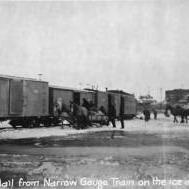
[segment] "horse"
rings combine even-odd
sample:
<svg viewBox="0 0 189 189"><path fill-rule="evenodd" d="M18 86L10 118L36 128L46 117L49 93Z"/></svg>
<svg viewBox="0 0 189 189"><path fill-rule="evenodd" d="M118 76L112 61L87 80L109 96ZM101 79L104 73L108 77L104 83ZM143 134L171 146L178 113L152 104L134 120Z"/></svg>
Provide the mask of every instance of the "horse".
<svg viewBox="0 0 189 189"><path fill-rule="evenodd" d="M73 124L74 124L74 118L73 114L69 108L63 103L63 101L58 99L54 104L54 110L53 108L54 113L53 111L55 117L54 120L55 125L57 123L61 123L63 126L63 121L65 120L70 124L68 125Z"/></svg>
<svg viewBox="0 0 189 189"><path fill-rule="evenodd" d="M165 114L168 118L169 114L168 113L169 110L174 117L174 121L172 122L176 123L174 122L178 123L177 116L180 116L181 118L181 122L179 123L184 123L184 122L188 123L188 121L187 117L189 114L189 109L186 109L182 107L179 105L173 106L168 104L166 107Z"/></svg>
<svg viewBox="0 0 189 189"><path fill-rule="evenodd" d="M90 125L89 119L88 118L89 112L86 107L82 106L72 102L71 105L72 113L75 118L76 118L75 121L76 122L78 127L82 129L86 128L89 124Z"/></svg>

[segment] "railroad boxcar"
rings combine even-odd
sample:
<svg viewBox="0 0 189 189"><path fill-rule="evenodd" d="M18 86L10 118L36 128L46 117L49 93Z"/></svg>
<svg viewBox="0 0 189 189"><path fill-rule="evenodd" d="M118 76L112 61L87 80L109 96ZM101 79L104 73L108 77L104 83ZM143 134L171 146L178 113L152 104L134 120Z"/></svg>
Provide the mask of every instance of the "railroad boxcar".
<svg viewBox="0 0 189 189"><path fill-rule="evenodd" d="M119 117L121 106L123 106L124 114L125 115L123 115L125 119L133 118L136 115L137 111L137 102L135 98L132 94L124 92L125 91L114 90L110 90L108 91L109 99L109 105L111 102L115 106L116 112L117 117Z"/></svg>
<svg viewBox="0 0 189 189"><path fill-rule="evenodd" d="M132 94L117 90L99 91L98 90L86 89L89 91L93 91L95 94L95 101L97 109L98 109L102 106L104 107L107 113L108 113L108 111L110 104L113 104L115 106L116 112L116 116L119 117L120 113L121 106L123 106L124 113L124 117L125 119L129 118L133 118L136 115L137 111L137 102L135 98Z"/></svg>
<svg viewBox="0 0 189 189"><path fill-rule="evenodd" d="M9 119L11 124L14 128L16 125L20 125L24 126L28 125L33 124L36 119L40 117L43 117L48 115L48 82L32 79L19 77L5 76L0 75L0 80L0 118L1 120L5 120Z"/></svg>
<svg viewBox="0 0 189 189"><path fill-rule="evenodd" d="M53 113L55 104L59 101L61 103L69 110L70 110L70 106L71 102L73 102L79 105L82 105L83 101L83 99L85 99L89 102L95 103L95 97L94 92L85 90L81 90L73 88L64 87L54 86L50 86L49 89L49 111L50 115L54 115Z"/></svg>
<svg viewBox="0 0 189 189"><path fill-rule="evenodd" d="M133 95L129 95L125 94L127 95L123 95L124 101L124 114L125 118L132 118L136 115L137 111L137 102Z"/></svg>
<svg viewBox="0 0 189 189"><path fill-rule="evenodd" d="M70 110L70 102L73 101L73 89L65 87L53 86L49 86L49 114L54 116L55 115L54 112L54 108L56 103L59 102L63 104L66 108L68 110Z"/></svg>
<svg viewBox="0 0 189 189"><path fill-rule="evenodd" d="M51 116L49 118L50 122L54 124L60 123L60 119L66 120L70 123L74 124L75 120L75 114L73 109L71 110L72 105L71 107L72 102L76 104L81 105L83 104L83 99L87 100L92 107L90 107L96 109L95 99L96 99L95 93L94 91L82 90L71 88L60 87L54 86L50 86L49 89L49 111ZM103 115L91 114L91 111L89 115L89 120L94 123L96 122L101 123L107 123L107 119L108 118ZM61 107L60 114L56 111L56 106L58 103ZM73 111L72 113L70 112Z"/></svg>

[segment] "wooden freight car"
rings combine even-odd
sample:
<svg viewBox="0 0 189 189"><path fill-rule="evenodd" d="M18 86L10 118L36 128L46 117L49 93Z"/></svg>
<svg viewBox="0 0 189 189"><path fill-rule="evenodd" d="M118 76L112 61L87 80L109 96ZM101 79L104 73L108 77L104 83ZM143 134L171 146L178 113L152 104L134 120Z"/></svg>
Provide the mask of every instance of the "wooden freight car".
<svg viewBox="0 0 189 189"><path fill-rule="evenodd" d="M83 101L83 99L85 99L89 102L95 103L95 97L93 92L84 90L80 90L75 88L62 87L58 86L50 86L49 89L49 111L52 116L55 104L59 101L59 102L64 104L69 111L70 109L70 102L73 102L79 105L82 105Z"/></svg>
<svg viewBox="0 0 189 189"><path fill-rule="evenodd" d="M53 116L56 114L55 111L55 107L57 103L60 103L64 105L66 109L70 111L70 102L74 101L73 100L73 89L65 87L55 86L50 86L49 89L49 111L50 115L54 115Z"/></svg>
<svg viewBox="0 0 189 189"><path fill-rule="evenodd" d="M124 113L124 117L125 119L132 118L136 115L137 111L137 102L133 94L127 93L123 91L114 90L102 91L95 90L89 89L87 89L85 90L92 91L95 93L95 100L96 108L98 109L102 106L104 107L107 113L108 113L108 111L111 103L112 104L113 104L116 110L116 114L117 118L118 118L120 114L121 106L123 107Z"/></svg>
<svg viewBox="0 0 189 189"><path fill-rule="evenodd" d="M3 120L10 120L10 124L14 127L18 125L25 126L23 127L29 126L35 124L39 123L38 122L39 117L44 117L48 115L48 82L32 79L19 77L5 76L1 75L0 78L0 119Z"/></svg>
<svg viewBox="0 0 189 189"><path fill-rule="evenodd" d="M133 95L125 94L124 96L123 94L124 102L124 114L125 118L134 118L132 117L136 116L137 110L137 101L134 97Z"/></svg>
<svg viewBox="0 0 189 189"><path fill-rule="evenodd" d="M119 117L120 113L121 106L122 106L124 111L124 115L123 115L125 119L129 119L134 117L136 115L137 111L137 102L135 98L132 94L124 92L125 91L113 90L109 90L108 93L108 98L109 104L111 103L115 106L116 112L116 116Z"/></svg>
<svg viewBox="0 0 189 189"><path fill-rule="evenodd" d="M74 115L74 110L71 110L71 102L76 103L74 104L82 105L83 103L83 99L85 99L90 105L94 105L90 108L95 107L96 107L95 102L95 95L94 91L81 90L72 88L61 87L55 86L50 86L49 89L49 111L51 116L50 118L52 123L56 123L60 121L60 119L63 120L67 120L70 124L74 124L76 120L75 113ZM91 114L91 110L89 113L89 120L92 122L98 122L103 123L106 121L107 123L107 116L105 120L103 115ZM56 111L56 105L58 104L63 107L59 109L61 109L60 114Z"/></svg>
<svg viewBox="0 0 189 189"><path fill-rule="evenodd" d="M91 91L95 93L95 100L96 108L98 109L102 106L104 107L107 113L108 113L108 111L111 103L112 104L113 104L116 110L116 114L117 118L118 118L120 114L121 106L123 107L124 113L124 117L125 119L132 118L136 115L137 111L137 102L133 94L127 93L123 91L115 90L101 91L89 89L87 89L85 90Z"/></svg>

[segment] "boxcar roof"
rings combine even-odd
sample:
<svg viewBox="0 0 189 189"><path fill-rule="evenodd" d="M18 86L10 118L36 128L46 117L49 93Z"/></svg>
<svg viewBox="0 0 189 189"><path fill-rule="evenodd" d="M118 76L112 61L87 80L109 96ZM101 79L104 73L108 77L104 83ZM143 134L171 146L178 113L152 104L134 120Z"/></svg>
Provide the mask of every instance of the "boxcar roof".
<svg viewBox="0 0 189 189"><path fill-rule="evenodd" d="M88 91L95 92L101 92L106 93L106 91L95 89L85 88L83 89Z"/></svg>
<svg viewBox="0 0 189 189"><path fill-rule="evenodd" d="M118 94L126 95L133 96L135 95L128 93L121 90L108 90L107 92Z"/></svg>
<svg viewBox="0 0 189 189"><path fill-rule="evenodd" d="M30 81L43 82L49 83L47 81L39 80L32 78L19 77L17 76L12 76L0 74L0 78L13 79L25 80Z"/></svg>
<svg viewBox="0 0 189 189"><path fill-rule="evenodd" d="M80 89L69 87L59 86L53 85L48 86L51 88L57 89L70 91L81 92L92 93L92 91L84 90L85 89Z"/></svg>

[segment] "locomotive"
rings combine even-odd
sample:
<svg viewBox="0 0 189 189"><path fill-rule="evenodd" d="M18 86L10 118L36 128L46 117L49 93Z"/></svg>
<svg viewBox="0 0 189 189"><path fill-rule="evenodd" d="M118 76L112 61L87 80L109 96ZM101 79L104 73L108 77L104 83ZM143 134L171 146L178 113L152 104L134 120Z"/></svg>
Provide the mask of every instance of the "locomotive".
<svg viewBox="0 0 189 189"><path fill-rule="evenodd" d="M104 108L105 114L107 114L111 102L115 106L117 114L117 118L119 118L120 107L123 106L124 110L124 115L125 119L129 118L133 118L136 114L137 108L137 103L134 95L122 91L110 90L102 91L87 89L82 90L71 88L55 86L51 86L48 82L34 79L20 77L0 75L0 121L10 120L9 124L16 128L17 126L28 127L37 127L41 125L41 124L47 126L56 123L59 118L54 110L56 102L63 103L67 110L71 109L70 103L73 102L81 106L83 98L90 102L94 105L96 109Z"/></svg>

